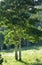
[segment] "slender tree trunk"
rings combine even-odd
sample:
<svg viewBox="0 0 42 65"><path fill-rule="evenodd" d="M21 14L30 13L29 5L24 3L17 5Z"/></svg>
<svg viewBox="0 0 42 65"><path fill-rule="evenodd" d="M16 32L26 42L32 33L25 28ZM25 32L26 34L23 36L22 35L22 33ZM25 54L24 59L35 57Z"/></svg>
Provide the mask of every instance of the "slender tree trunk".
<svg viewBox="0 0 42 65"><path fill-rule="evenodd" d="M15 59L18 60L18 55L17 50L17 46L15 46Z"/></svg>
<svg viewBox="0 0 42 65"><path fill-rule="evenodd" d="M19 61L21 61L21 44L19 44Z"/></svg>

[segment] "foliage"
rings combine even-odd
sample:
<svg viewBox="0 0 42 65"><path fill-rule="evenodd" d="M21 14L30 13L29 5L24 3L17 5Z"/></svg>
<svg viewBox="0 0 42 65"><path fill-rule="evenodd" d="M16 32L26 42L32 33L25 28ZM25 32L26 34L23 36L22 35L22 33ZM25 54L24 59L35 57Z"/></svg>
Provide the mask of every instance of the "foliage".
<svg viewBox="0 0 42 65"><path fill-rule="evenodd" d="M2 1L0 6L0 21L1 23L0 23L0 27L2 27L2 26L6 29L4 31L3 33L4 33L4 38L5 38L5 40L4 43L16 43L17 44L17 43L20 43L20 40L21 38L28 39L29 40L30 36L32 37L32 41L34 37L34 40L38 41L40 37L42 37L42 31L37 29L36 25L40 20L38 20L38 17L35 17L35 14L37 14L37 10L34 8L34 3L33 3L33 0L27 0L25 1L25 0L8 0L8 1L7 0L4 0L3 2ZM34 18L32 18L32 15ZM31 39L30 39L31 40ZM33 41L32 42L33 42Z"/></svg>

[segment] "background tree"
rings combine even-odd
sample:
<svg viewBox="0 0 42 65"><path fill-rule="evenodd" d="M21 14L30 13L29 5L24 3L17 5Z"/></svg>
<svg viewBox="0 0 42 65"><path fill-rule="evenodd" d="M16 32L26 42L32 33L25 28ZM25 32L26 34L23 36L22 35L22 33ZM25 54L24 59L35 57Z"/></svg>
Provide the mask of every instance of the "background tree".
<svg viewBox="0 0 42 65"><path fill-rule="evenodd" d="M33 0L25 0L27 1L23 0L7 0L9 1L5 0L2 2L1 1L0 10L0 20L1 24L0 22L0 28L2 25L5 29L3 33L4 33L4 37L5 39L4 43L9 43L7 44L12 43L16 44L15 45L15 58L18 59L17 53L17 49L19 48L19 60L21 60L21 38L26 39L32 42L36 42L41 39L39 38L42 37L42 31L37 28L39 27L36 26L39 21L40 23L38 12L37 14L37 10L38 9L34 8L34 4L35 5ZM18 47L18 46L19 46L20 47Z"/></svg>

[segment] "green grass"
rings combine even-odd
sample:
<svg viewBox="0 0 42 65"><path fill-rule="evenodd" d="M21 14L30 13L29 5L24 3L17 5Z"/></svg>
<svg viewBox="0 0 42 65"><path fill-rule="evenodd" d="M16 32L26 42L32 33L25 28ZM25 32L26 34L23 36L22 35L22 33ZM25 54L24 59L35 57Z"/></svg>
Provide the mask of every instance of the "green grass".
<svg viewBox="0 0 42 65"><path fill-rule="evenodd" d="M42 65L42 47L38 48L40 49L35 49L31 48L31 49L22 50L22 61L16 61L15 59L14 52L9 52L11 53L7 52L0 52L2 55L4 59L3 65Z"/></svg>

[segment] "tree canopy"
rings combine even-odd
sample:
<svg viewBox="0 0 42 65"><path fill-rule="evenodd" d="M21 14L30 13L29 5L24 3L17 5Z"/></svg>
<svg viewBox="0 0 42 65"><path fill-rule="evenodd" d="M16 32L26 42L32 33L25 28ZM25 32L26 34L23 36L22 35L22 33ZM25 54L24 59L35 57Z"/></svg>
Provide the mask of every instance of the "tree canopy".
<svg viewBox="0 0 42 65"><path fill-rule="evenodd" d="M10 43L15 43L13 42L17 40L18 42L20 38L26 39L32 42L36 42L36 41L40 40L40 39L42 36L42 31L37 28L39 27L35 26L39 23L37 22L40 22L39 16L38 12L36 8L34 8L35 5L33 0L5 0L1 2L0 5L0 28L4 27L4 32L2 31L4 35L5 43L6 41Z"/></svg>

